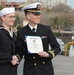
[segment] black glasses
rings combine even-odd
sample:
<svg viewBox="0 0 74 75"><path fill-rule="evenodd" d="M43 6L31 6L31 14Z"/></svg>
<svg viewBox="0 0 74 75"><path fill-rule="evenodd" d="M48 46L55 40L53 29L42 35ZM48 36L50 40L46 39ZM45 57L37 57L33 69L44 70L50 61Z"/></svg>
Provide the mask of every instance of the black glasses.
<svg viewBox="0 0 74 75"><path fill-rule="evenodd" d="M33 14L37 16L41 14L41 12L30 12Z"/></svg>

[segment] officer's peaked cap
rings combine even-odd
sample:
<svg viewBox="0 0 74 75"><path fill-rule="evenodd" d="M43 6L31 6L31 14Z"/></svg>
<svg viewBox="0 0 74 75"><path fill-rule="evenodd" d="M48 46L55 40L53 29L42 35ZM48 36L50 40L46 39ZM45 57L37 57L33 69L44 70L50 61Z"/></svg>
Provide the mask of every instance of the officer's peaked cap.
<svg viewBox="0 0 74 75"><path fill-rule="evenodd" d="M35 3L33 3L23 7L21 10L23 11L36 12L42 12L40 11L41 7L41 3L37 2Z"/></svg>

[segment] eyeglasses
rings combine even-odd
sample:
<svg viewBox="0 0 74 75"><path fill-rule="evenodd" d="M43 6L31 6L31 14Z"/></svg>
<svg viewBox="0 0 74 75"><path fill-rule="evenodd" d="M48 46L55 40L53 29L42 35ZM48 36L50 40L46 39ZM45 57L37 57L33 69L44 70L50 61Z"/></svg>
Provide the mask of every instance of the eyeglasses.
<svg viewBox="0 0 74 75"><path fill-rule="evenodd" d="M30 12L33 14L37 16L41 14L41 12Z"/></svg>
<svg viewBox="0 0 74 75"><path fill-rule="evenodd" d="M15 20L16 16L6 16L6 17L11 19L14 18Z"/></svg>

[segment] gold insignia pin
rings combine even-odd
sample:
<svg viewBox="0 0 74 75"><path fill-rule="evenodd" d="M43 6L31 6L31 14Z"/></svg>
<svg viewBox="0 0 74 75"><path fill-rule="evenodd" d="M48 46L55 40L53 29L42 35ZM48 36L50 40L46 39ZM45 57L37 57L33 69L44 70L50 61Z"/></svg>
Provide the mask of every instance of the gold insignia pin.
<svg viewBox="0 0 74 75"><path fill-rule="evenodd" d="M42 6L38 4L37 7L37 9L40 9L41 7Z"/></svg>

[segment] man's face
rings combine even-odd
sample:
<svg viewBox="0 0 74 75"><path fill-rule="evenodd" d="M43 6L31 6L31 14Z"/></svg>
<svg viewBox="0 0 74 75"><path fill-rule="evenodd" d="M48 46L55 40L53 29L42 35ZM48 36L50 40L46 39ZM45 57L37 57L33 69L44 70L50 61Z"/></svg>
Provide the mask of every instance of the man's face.
<svg viewBox="0 0 74 75"><path fill-rule="evenodd" d="M28 13L27 16L28 21L33 24L37 24L40 23L40 14Z"/></svg>
<svg viewBox="0 0 74 75"><path fill-rule="evenodd" d="M11 27L12 26L14 25L15 19L15 13L12 13L2 16L3 24Z"/></svg>

